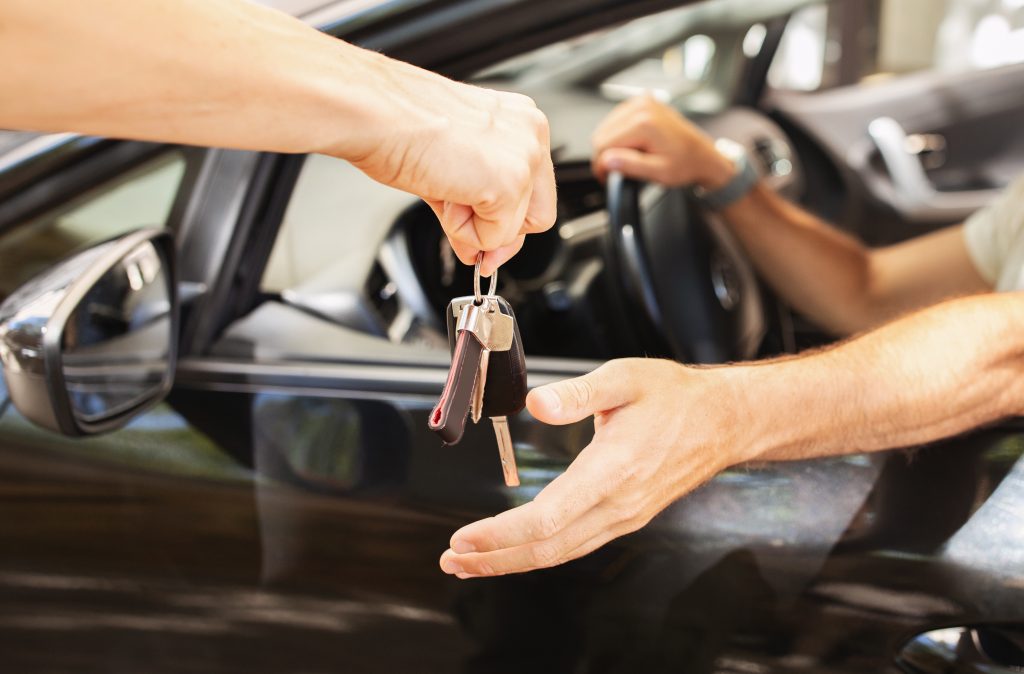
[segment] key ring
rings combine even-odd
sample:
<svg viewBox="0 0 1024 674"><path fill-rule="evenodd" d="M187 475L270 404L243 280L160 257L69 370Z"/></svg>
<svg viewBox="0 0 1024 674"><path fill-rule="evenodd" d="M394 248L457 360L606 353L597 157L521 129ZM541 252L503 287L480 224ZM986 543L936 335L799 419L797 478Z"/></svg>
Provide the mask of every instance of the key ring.
<svg viewBox="0 0 1024 674"><path fill-rule="evenodd" d="M477 255L474 272L474 304L480 306L483 302L483 297L481 294L481 279L480 268L484 255L482 251ZM492 296L496 293L498 273L497 268L490 277L488 296Z"/></svg>

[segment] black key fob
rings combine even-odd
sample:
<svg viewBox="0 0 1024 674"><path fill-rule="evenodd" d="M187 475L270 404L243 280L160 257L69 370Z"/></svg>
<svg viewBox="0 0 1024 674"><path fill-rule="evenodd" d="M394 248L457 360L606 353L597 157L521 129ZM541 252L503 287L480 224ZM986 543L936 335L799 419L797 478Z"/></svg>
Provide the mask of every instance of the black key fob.
<svg viewBox="0 0 1024 674"><path fill-rule="evenodd" d="M511 348L506 351L494 351L490 352L485 389L486 393L483 400L483 417L493 417L514 415L525 407L527 391L527 372L521 337L512 308L504 298L497 297L498 307L501 312L513 318L514 330Z"/></svg>

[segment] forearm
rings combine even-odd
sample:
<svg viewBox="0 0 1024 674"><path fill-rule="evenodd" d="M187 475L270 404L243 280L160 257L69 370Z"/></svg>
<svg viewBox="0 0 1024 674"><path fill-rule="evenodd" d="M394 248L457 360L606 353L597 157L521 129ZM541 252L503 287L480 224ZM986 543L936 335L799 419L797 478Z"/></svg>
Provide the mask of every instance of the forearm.
<svg viewBox="0 0 1024 674"><path fill-rule="evenodd" d="M758 271L786 301L823 327L841 335L857 332L876 322L876 307L871 301L871 252L858 242L799 207L785 200L761 183L745 197L723 211L723 216L744 247Z"/></svg>
<svg viewBox="0 0 1024 674"><path fill-rule="evenodd" d="M788 460L914 445L953 435L997 419L1024 412L1024 293L982 295L949 301L894 322L864 336L820 352L786 360L726 368L732 389L738 397L737 409L747 410L738 426L748 429L738 443L746 459Z"/></svg>
<svg viewBox="0 0 1024 674"><path fill-rule="evenodd" d="M381 57L325 35L286 15L252 3L223 0L107 0L91 2L72 0L11 0L0 6L0 60L8 65L0 75L0 127L48 131L73 131L88 134L287 152L321 151L351 159L367 152L367 126L357 122L388 111L379 101L387 97L387 81L381 77Z"/></svg>

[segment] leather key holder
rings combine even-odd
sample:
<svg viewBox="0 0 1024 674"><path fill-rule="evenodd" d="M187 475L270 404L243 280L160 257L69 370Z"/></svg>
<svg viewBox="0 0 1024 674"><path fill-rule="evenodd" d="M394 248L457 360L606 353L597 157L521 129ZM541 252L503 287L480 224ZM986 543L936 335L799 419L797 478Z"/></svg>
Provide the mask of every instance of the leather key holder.
<svg viewBox="0 0 1024 674"><path fill-rule="evenodd" d="M470 331L459 331L452 358L452 363L444 389L438 402L431 414L428 424L429 429L438 433L444 442L449 445L458 443L462 438L470 409L472 396L483 352L483 346Z"/></svg>
<svg viewBox="0 0 1024 674"><path fill-rule="evenodd" d="M515 324L511 349L504 351L492 351L489 358L482 417L513 416L524 408L527 394L527 371L520 333L517 324ZM498 305L501 312L514 318L513 310L506 300L498 297Z"/></svg>

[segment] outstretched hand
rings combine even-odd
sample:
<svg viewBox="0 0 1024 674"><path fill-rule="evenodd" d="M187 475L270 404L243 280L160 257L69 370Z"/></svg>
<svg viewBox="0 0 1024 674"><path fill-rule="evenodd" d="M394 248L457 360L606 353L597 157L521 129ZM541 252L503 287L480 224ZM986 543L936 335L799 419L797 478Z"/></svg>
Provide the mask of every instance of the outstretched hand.
<svg viewBox="0 0 1024 674"><path fill-rule="evenodd" d="M529 503L462 528L451 537L451 548L440 557L441 570L462 578L508 574L554 566L585 555L613 539L641 528L664 508L723 469L747 459L738 444L733 391L722 369L695 370L666 360L627 359L610 362L584 376L534 389L526 400L529 411L541 422L566 425L594 415L595 437L566 470Z"/></svg>

